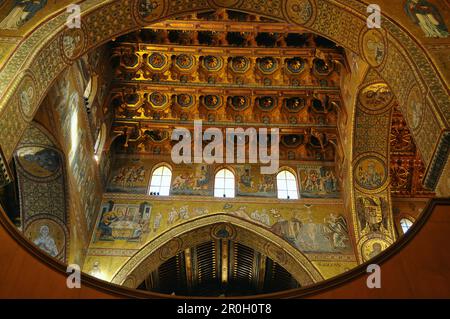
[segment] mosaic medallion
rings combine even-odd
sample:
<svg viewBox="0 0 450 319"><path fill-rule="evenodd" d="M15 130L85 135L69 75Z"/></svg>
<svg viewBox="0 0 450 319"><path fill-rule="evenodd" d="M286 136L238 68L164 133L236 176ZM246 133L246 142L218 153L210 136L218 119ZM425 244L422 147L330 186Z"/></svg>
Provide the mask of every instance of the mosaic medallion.
<svg viewBox="0 0 450 319"><path fill-rule="evenodd" d="M17 160L22 170L33 177L40 178L47 178L52 176L60 172L62 166L61 159L60 155L53 149L35 146L28 147L24 147L17 150L16 155Z"/></svg>
<svg viewBox="0 0 450 319"><path fill-rule="evenodd" d="M135 4L135 8L134 12L136 12L138 20L142 22L147 22L155 20L159 18L162 14L164 10L164 5L165 1L155 0L136 0Z"/></svg>
<svg viewBox="0 0 450 319"><path fill-rule="evenodd" d="M174 256L178 253L182 246L182 240L179 238L174 238L168 242L160 248L159 253L161 261L162 260L166 260Z"/></svg>
<svg viewBox="0 0 450 319"><path fill-rule="evenodd" d="M357 184L360 188L368 190L375 190L380 188L386 183L388 176L386 165L384 163L380 158L373 156L365 156L360 159L355 166L354 171L354 177Z"/></svg>
<svg viewBox="0 0 450 319"><path fill-rule="evenodd" d="M363 258L364 261L367 261L373 259L383 251L388 248L390 244L385 240L381 238L373 238L366 240L361 246L361 254Z"/></svg>
<svg viewBox="0 0 450 319"><path fill-rule="evenodd" d="M370 113L384 112L390 105L394 97L393 93L391 91L386 83L375 83L371 84L360 90L359 96L359 100L363 108Z"/></svg>
<svg viewBox="0 0 450 319"><path fill-rule="evenodd" d="M62 51L66 59L72 60L78 58L84 50L85 46L85 38L84 33L82 28L71 28L73 29L68 29L63 32L61 39Z"/></svg>
<svg viewBox="0 0 450 319"><path fill-rule="evenodd" d="M309 22L313 18L314 10L313 6L309 0L286 0L286 12L289 19L298 24L303 25Z"/></svg>
<svg viewBox="0 0 450 319"><path fill-rule="evenodd" d="M26 74L23 80L19 90L19 94L18 98L20 109L23 115L26 119L31 120L33 116L34 110L34 106L36 98L36 94L37 94L33 78L30 74Z"/></svg>
<svg viewBox="0 0 450 319"><path fill-rule="evenodd" d="M213 6L229 8L235 7L241 0L210 0Z"/></svg>
<svg viewBox="0 0 450 319"><path fill-rule="evenodd" d="M286 264L288 259L286 252L282 248L275 245L269 242L267 242L264 247L264 251L266 256L270 256L273 260L282 265Z"/></svg>
<svg viewBox="0 0 450 319"><path fill-rule="evenodd" d="M234 228L232 225L223 223L224 224L219 224L214 226L211 230L211 237L215 239L233 239L235 236L236 232Z"/></svg>
<svg viewBox="0 0 450 319"><path fill-rule="evenodd" d="M406 110L408 122L410 128L413 132L417 132L420 129L423 117L424 110L425 106L420 90L416 85L410 92L407 101L407 108Z"/></svg>
<svg viewBox="0 0 450 319"><path fill-rule="evenodd" d="M28 225L24 233L26 238L28 239L36 246L41 250L51 256L57 258L62 259L65 252L66 240L66 236L63 227L53 220L45 218L46 219L39 219L35 220Z"/></svg>
<svg viewBox="0 0 450 319"><path fill-rule="evenodd" d="M369 29L362 37L362 51L366 60L372 67L376 67L380 66L383 62L385 58L387 49L383 36L378 30L373 29Z"/></svg>

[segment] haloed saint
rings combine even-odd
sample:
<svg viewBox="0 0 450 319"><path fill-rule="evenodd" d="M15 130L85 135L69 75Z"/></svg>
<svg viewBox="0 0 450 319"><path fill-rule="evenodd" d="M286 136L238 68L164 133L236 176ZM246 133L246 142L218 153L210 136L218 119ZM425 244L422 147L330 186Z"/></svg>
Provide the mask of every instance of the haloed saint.
<svg viewBox="0 0 450 319"><path fill-rule="evenodd" d="M426 0L407 0L405 6L406 12L413 22L417 24L424 32L426 37L439 38L445 38L449 36L448 28L447 27L442 16L435 5Z"/></svg>
<svg viewBox="0 0 450 319"><path fill-rule="evenodd" d="M12 30L16 30L23 26L26 22L30 20L35 14L47 5L48 0L15 0L14 4L8 15L0 22L0 29Z"/></svg>

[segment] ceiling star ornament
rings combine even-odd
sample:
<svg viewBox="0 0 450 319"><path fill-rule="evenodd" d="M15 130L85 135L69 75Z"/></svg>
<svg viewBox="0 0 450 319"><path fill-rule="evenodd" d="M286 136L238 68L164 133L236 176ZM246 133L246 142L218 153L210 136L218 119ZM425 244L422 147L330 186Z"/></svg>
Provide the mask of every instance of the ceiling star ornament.
<svg viewBox="0 0 450 319"><path fill-rule="evenodd" d="M228 98L229 102L229 104L233 110L237 111L241 111L249 107L250 101L250 99L246 96L234 96Z"/></svg>
<svg viewBox="0 0 450 319"><path fill-rule="evenodd" d="M283 100L285 101L284 102L284 105L288 112L296 113L303 109L306 105L306 102L304 98L294 97Z"/></svg>
<svg viewBox="0 0 450 319"><path fill-rule="evenodd" d="M149 98L150 102L154 108L164 108L168 103L168 99L166 95L159 92L153 92L150 96Z"/></svg>
<svg viewBox="0 0 450 319"><path fill-rule="evenodd" d="M287 134L289 135L284 135L282 136L281 141L282 145L283 145L288 148L296 148L303 144L305 140L305 135L301 134Z"/></svg>
<svg viewBox="0 0 450 319"><path fill-rule="evenodd" d="M133 53L125 53L122 57L121 61L123 64L124 68L129 69L133 69L137 67L139 63L139 56Z"/></svg>
<svg viewBox="0 0 450 319"><path fill-rule="evenodd" d="M189 70L193 67L195 62L194 58L190 55L184 54L180 54L182 55L178 55L175 60L176 66L181 70Z"/></svg>
<svg viewBox="0 0 450 319"><path fill-rule="evenodd" d="M265 96L263 97L257 98L257 104L259 108L263 111L269 111L273 109L276 105L276 102L274 97L269 96Z"/></svg>
<svg viewBox="0 0 450 319"><path fill-rule="evenodd" d="M231 70L235 73L244 73L248 71L250 67L250 60L246 57L240 56L236 56L238 57L233 57L231 60L230 66Z"/></svg>
<svg viewBox="0 0 450 319"><path fill-rule="evenodd" d="M180 94L176 96L176 101L179 106L183 108L189 108L194 105L195 99L192 95L186 94Z"/></svg>
<svg viewBox="0 0 450 319"><path fill-rule="evenodd" d="M203 60L203 65L206 70L211 72L218 71L223 67L223 62L222 58L213 56L206 56Z"/></svg>
<svg viewBox="0 0 450 319"><path fill-rule="evenodd" d="M302 72L305 68L305 60L301 58L295 57L294 58L290 58L285 60L287 70L291 73L294 74L298 74Z"/></svg>
<svg viewBox="0 0 450 319"><path fill-rule="evenodd" d="M168 60L166 55L159 53L156 52L151 54L148 58L148 65L150 66L151 70L155 72L155 71L159 73L165 71L169 66Z"/></svg>
<svg viewBox="0 0 450 319"><path fill-rule="evenodd" d="M207 95L203 98L203 102L206 108L212 110L218 109L222 104L222 100L220 96L216 95Z"/></svg>
<svg viewBox="0 0 450 319"><path fill-rule="evenodd" d="M264 74L272 74L277 69L278 65L278 61L272 57L263 57L265 58L261 58L257 59L257 65L260 71Z"/></svg>

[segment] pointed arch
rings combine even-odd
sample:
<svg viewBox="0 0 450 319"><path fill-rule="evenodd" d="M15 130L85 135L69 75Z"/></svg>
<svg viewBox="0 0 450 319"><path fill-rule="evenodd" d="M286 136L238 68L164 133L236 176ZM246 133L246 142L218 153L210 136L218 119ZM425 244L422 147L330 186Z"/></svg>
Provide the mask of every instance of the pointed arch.
<svg viewBox="0 0 450 319"><path fill-rule="evenodd" d="M228 238L247 245L264 254L278 263L289 272L301 286L308 286L323 280L322 276L305 255L269 230L250 222L225 213L219 213L214 215L201 217L178 225L165 232L146 245L123 265L116 273L111 282L135 289L146 277L152 271L165 261L187 248L212 239L226 239L219 234L227 233ZM226 228L227 232L220 232L221 228Z"/></svg>

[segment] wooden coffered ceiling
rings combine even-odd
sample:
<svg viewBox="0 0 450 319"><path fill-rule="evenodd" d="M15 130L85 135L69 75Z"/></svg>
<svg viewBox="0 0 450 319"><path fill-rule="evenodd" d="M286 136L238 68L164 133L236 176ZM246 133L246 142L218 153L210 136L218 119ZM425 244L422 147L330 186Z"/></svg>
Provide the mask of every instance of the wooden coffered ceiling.
<svg viewBox="0 0 450 319"><path fill-rule="evenodd" d="M300 286L290 274L276 262L251 248L242 244L229 240L218 240L204 243L187 249L166 261L155 271L150 274L138 289L153 291L168 294L196 296L233 296L252 295L272 292L295 288Z"/></svg>
<svg viewBox="0 0 450 319"><path fill-rule="evenodd" d="M281 155L293 160L314 160L335 161L336 147L339 142L337 127L338 116L341 111L340 76L345 64L345 57L342 49L320 36L305 32L301 28L251 15L226 10L191 15L181 19L164 21L121 37L111 43L111 60L114 75L109 103L115 109L114 133L124 136L122 150L130 152L161 154L170 151L170 134L172 129L181 125L191 129L194 120L203 120L205 127L279 127L281 134Z"/></svg>

